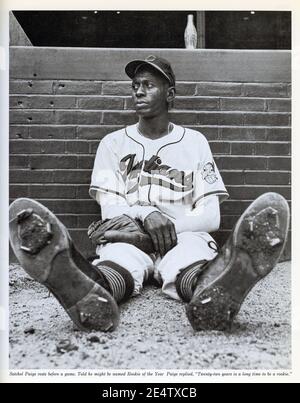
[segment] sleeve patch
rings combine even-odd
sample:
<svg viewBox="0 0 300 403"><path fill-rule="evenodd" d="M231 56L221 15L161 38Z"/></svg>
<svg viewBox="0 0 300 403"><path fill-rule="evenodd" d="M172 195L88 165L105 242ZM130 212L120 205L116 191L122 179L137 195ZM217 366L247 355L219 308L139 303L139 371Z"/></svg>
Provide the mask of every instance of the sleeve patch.
<svg viewBox="0 0 300 403"><path fill-rule="evenodd" d="M203 166L201 174L202 175L202 179L206 181L207 183L211 184L215 183L218 179L218 178L215 172L215 166L213 162L208 162Z"/></svg>

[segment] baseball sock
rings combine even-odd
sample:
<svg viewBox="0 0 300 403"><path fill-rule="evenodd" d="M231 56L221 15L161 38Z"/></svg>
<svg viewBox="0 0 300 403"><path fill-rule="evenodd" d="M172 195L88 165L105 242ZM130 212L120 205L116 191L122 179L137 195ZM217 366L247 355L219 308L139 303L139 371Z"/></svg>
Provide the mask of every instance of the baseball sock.
<svg viewBox="0 0 300 403"><path fill-rule="evenodd" d="M175 284L176 286L176 290L181 299L186 302L190 301L193 295L194 290L197 284L197 281L199 277L205 269L207 261L206 260L202 260L192 264L181 271L177 276Z"/></svg>
<svg viewBox="0 0 300 403"><path fill-rule="evenodd" d="M111 293L114 298L118 303L126 301L133 294L134 288L134 280L130 272L125 269L117 264L113 262L109 261L102 261L94 267L99 270L106 279L110 287Z"/></svg>

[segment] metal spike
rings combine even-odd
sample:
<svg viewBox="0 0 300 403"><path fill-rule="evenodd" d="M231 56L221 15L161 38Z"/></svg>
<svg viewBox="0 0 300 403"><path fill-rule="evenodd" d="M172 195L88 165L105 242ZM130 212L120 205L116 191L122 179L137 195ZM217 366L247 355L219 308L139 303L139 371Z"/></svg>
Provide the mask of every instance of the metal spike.
<svg viewBox="0 0 300 403"><path fill-rule="evenodd" d="M107 299L100 297L97 298L97 299L102 302L108 303L107 302L109 301Z"/></svg>
<svg viewBox="0 0 300 403"><path fill-rule="evenodd" d="M85 322L86 320L86 314L82 312L80 312L80 318L81 322Z"/></svg>
<svg viewBox="0 0 300 403"><path fill-rule="evenodd" d="M114 326L112 322L105 328L104 327L104 331L108 331Z"/></svg>
<svg viewBox="0 0 300 403"><path fill-rule="evenodd" d="M280 243L281 243L281 242L280 238L274 238L269 241L270 246L274 246Z"/></svg>
<svg viewBox="0 0 300 403"><path fill-rule="evenodd" d="M52 233L51 226L52 225L48 222L46 225L46 229L48 233Z"/></svg>
<svg viewBox="0 0 300 403"><path fill-rule="evenodd" d="M31 252L31 248L29 248L25 246L20 246L20 249L24 250L26 252Z"/></svg>
<svg viewBox="0 0 300 403"><path fill-rule="evenodd" d="M210 296L209 298L207 298L202 301L201 300L201 304L206 304L210 302L211 300Z"/></svg>
<svg viewBox="0 0 300 403"><path fill-rule="evenodd" d="M33 209L32 208L28 208L23 210L17 214L17 218L19 223L25 219L32 215L33 211Z"/></svg>
<svg viewBox="0 0 300 403"><path fill-rule="evenodd" d="M253 221L249 221L249 223L250 231L253 232Z"/></svg>

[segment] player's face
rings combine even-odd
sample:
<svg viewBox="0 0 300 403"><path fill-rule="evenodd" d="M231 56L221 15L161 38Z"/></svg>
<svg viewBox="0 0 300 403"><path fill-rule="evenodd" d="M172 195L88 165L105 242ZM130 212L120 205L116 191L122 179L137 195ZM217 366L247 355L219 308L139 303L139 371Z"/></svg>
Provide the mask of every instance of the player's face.
<svg viewBox="0 0 300 403"><path fill-rule="evenodd" d="M140 68L136 74L132 82L132 96L137 115L148 117L154 117L166 112L168 109L169 89L169 85L167 81L157 73L149 68Z"/></svg>

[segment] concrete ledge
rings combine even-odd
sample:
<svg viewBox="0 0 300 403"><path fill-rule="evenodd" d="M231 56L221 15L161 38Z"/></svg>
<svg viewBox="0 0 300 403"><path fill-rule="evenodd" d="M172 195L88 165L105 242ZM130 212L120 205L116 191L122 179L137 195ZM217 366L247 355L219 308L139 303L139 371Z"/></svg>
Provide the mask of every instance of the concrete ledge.
<svg viewBox="0 0 300 403"><path fill-rule="evenodd" d="M176 77L178 81L214 81L247 82L291 82L291 51L279 50L218 50L198 49L194 50L178 49L110 49L80 48L26 47L10 47L10 79L33 79L108 80L129 80L124 71L124 67L127 62L133 59L143 58L149 54L160 55L168 59L173 64Z"/></svg>

